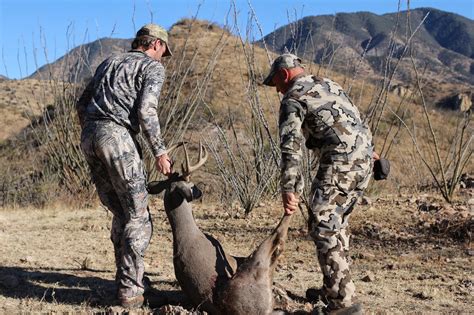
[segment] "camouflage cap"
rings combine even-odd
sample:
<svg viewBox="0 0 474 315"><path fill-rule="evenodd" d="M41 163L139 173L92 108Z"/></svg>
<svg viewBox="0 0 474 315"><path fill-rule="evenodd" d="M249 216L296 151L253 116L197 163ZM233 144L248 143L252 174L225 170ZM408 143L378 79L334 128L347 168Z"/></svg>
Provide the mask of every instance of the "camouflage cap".
<svg viewBox="0 0 474 315"><path fill-rule="evenodd" d="M166 30L162 27L156 24L154 24L150 23L145 25L136 33L136 37L143 36L141 35L146 35L158 38L166 44L166 50L163 56L172 56L172 54L169 47L168 38L168 34Z"/></svg>
<svg viewBox="0 0 474 315"><path fill-rule="evenodd" d="M263 82L263 84L268 86L272 86L276 85L272 82L273 77L279 69L284 68L290 69L291 68L299 67L303 67L303 64L301 63L301 59L296 56L296 55L288 53L284 53L275 59L271 67L270 72L266 78Z"/></svg>

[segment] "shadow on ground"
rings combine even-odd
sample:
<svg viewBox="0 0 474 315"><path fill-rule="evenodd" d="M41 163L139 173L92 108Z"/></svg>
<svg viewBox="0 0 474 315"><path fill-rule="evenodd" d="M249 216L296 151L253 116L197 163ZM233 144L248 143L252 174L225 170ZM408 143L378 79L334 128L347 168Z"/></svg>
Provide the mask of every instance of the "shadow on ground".
<svg viewBox="0 0 474 315"><path fill-rule="evenodd" d="M97 275L109 272L105 270L93 270L46 268L0 267L0 295L11 298L18 299L33 299L50 303L77 305L89 305L95 307L102 307L113 306L117 304L115 295L116 287L114 281L105 279ZM164 290L152 289L148 295L149 306L153 308L168 304L179 305L188 304L184 295L180 290ZM155 286L168 285L173 284L166 281L162 282L159 281L151 283Z"/></svg>

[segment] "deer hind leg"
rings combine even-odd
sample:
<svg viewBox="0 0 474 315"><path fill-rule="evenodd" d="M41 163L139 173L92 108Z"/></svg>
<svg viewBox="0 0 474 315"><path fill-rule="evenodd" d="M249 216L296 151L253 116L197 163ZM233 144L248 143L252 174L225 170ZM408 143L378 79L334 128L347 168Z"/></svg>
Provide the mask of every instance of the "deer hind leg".
<svg viewBox="0 0 474 315"><path fill-rule="evenodd" d="M269 266L267 267L273 268L278 258L282 252L284 247L284 243L286 239L291 217L292 216L284 215L279 224L271 235L266 238L257 249L252 256L252 260L259 263L264 266Z"/></svg>

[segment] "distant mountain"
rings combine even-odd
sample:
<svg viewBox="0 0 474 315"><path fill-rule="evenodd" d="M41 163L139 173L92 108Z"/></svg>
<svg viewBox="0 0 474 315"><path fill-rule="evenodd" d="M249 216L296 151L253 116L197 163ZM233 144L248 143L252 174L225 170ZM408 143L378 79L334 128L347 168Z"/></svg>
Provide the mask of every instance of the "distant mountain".
<svg viewBox="0 0 474 315"><path fill-rule="evenodd" d="M9 78L5 76L1 75L0 76L0 80L9 80Z"/></svg>
<svg viewBox="0 0 474 315"><path fill-rule="evenodd" d="M393 49L393 59L399 58L403 51L403 46L406 41L407 11L402 12L378 15L369 12L347 13L339 13L335 15L309 16L282 27L267 35L257 43L262 45L264 40L269 49L279 53L283 52L285 47L306 59L325 64L332 64L337 70L342 71L352 70L357 64L364 73L380 74L389 49ZM415 30L428 13L427 18L415 35L413 42L414 54L422 70L426 65L425 75L430 75L435 79L445 82L474 84L474 21L459 15L430 8L421 8L410 11L411 30ZM413 74L408 70L412 67L407 63L401 65L398 79L402 81L411 79ZM394 37L394 43L390 47L390 41L393 30L397 30ZM360 62L360 57L365 51L365 58Z"/></svg>
<svg viewBox="0 0 474 315"><path fill-rule="evenodd" d="M124 52L130 50L131 39L122 39L102 38L87 44L81 45L73 49L55 62L42 66L38 70L28 77L28 79L47 79L52 78L72 82L79 82L93 75L97 66L106 58L116 53Z"/></svg>
<svg viewBox="0 0 474 315"><path fill-rule="evenodd" d="M357 78L372 81L380 80L388 51L392 51L392 67L403 52L403 46L406 39L406 24L407 11L402 12L378 15L369 12L347 13L340 13L333 15L309 16L282 27L264 37L256 43L262 46L264 41L269 49L277 53L282 53L285 47L307 60L332 67L340 73L352 75L357 70ZM427 88L433 92L431 96L436 98L440 95L438 85L445 84L460 87L459 92L471 88L474 83L474 21L458 15L429 8L410 10L411 29L415 30L428 13L427 18L412 41L413 52L420 70L429 84ZM55 78L61 80L76 82L81 81L92 76L97 66L107 57L115 53L125 52L130 49L131 39L121 39L104 38L77 47L56 61L40 68L28 78L37 79ZM413 80L413 73L409 58L405 58L399 67L394 81L408 86ZM170 39L173 44L176 31L171 31ZM447 87L442 94L447 94L451 88ZM392 31L397 30L392 42Z"/></svg>

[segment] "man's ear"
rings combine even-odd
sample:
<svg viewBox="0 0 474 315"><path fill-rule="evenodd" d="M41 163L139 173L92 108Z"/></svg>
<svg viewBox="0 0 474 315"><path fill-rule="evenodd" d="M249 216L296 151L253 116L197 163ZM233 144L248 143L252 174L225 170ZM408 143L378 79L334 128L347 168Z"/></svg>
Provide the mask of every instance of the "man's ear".
<svg viewBox="0 0 474 315"><path fill-rule="evenodd" d="M160 47L161 43L161 42L158 38L154 43L153 47L155 51L158 51Z"/></svg>
<svg viewBox="0 0 474 315"><path fill-rule="evenodd" d="M286 83L290 82L290 73L289 69L285 68L282 68L280 69L281 73L284 83Z"/></svg>

